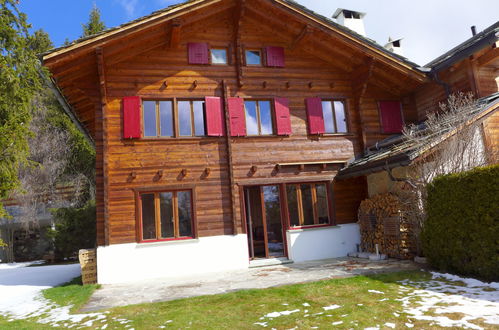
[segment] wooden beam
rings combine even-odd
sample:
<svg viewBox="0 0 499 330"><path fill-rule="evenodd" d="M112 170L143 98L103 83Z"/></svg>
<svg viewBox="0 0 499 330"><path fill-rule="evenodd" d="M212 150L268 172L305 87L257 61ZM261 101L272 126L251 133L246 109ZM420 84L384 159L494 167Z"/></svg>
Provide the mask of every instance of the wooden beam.
<svg viewBox="0 0 499 330"><path fill-rule="evenodd" d="M181 36L180 35L182 23L181 23L180 19L173 19L170 25L169 48L175 49L178 48L180 44L180 40Z"/></svg>
<svg viewBox="0 0 499 330"><path fill-rule="evenodd" d="M109 148L108 135L107 96L105 68L104 56L102 48L96 48L95 53L97 60L97 69L99 77L100 101L100 106L102 118L101 120L102 124L102 141L95 141L102 143L102 155L101 159L102 163L103 185L103 197L104 219L104 244L108 246L110 241L109 238L109 195L108 193L109 185L108 152Z"/></svg>
<svg viewBox="0 0 499 330"><path fill-rule="evenodd" d="M490 49L484 54L477 59L476 60L477 65L480 66L484 66L488 64L494 60L499 59L499 48L495 47L491 49Z"/></svg>
<svg viewBox="0 0 499 330"><path fill-rule="evenodd" d="M235 53L235 61L236 65L235 66L238 86L240 89L243 85L243 71L242 67L243 61L243 52L241 42L241 30L242 20L243 20L246 7L245 4L245 0L237 0L237 4L235 8L233 27L234 27L233 34L233 42Z"/></svg>
<svg viewBox="0 0 499 330"><path fill-rule="evenodd" d="M227 158L228 162L229 181L231 198L230 197L232 217L233 227L233 234L236 235L238 234L238 229L236 201L237 201L236 196L237 189L236 189L234 173L233 164L232 139L230 133L230 117L228 103L229 94L227 84L225 80L222 80L222 90L224 102L225 123L226 127Z"/></svg>
<svg viewBox="0 0 499 330"><path fill-rule="evenodd" d="M353 73L353 76L357 76L358 78L352 81L353 83L352 89L355 91L356 87L358 87L357 92L355 98L355 104L356 112L358 115L357 120L359 128L359 138L361 145L363 151L367 146L367 136L365 128L365 123L364 119L362 115L362 106L364 97L367 91L367 88L373 73L375 63L375 59L373 57L369 57L365 65L367 69L366 71L363 66L359 68L363 73Z"/></svg>
<svg viewBox="0 0 499 330"><path fill-rule="evenodd" d="M305 40L310 37L313 33L312 29L309 25L305 25L305 26L302 30L298 36L296 36L296 37L288 48L292 51L293 50L304 40Z"/></svg>

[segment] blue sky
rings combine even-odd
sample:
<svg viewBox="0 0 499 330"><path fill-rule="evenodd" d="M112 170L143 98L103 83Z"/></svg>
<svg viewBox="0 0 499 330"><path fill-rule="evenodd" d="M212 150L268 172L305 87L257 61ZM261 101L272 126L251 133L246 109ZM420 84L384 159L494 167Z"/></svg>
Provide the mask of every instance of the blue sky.
<svg viewBox="0 0 499 330"><path fill-rule="evenodd" d="M470 26L475 24L479 32L499 20L499 0L419 0L415 1L405 0L296 0L301 4L323 15L330 17L338 7L366 12L365 24L368 37L384 45L389 37L402 37L405 56L419 64L424 64L471 37ZM87 22L89 13L94 3L101 9L103 19L107 27L113 27L163 8L169 5L182 2L178 0L20 0L20 9L27 14L28 18L34 29L42 28L48 32L56 46L61 45L67 37L72 41L82 34L82 24Z"/></svg>

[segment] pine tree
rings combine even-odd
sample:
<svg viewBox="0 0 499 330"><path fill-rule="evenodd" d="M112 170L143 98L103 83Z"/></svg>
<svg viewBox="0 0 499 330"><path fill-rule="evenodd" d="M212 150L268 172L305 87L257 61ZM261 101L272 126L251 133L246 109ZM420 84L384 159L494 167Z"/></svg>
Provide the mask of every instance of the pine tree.
<svg viewBox="0 0 499 330"><path fill-rule="evenodd" d="M16 0L0 0L0 115L0 201L6 198L12 190L19 186L18 173L20 164L25 163L28 155L28 139L30 135L29 126L31 119L31 104L33 96L39 91L41 86L40 77L40 66L35 53L29 46L28 23L25 15L18 10ZM0 217L6 215L1 202L0 203Z"/></svg>
<svg viewBox="0 0 499 330"><path fill-rule="evenodd" d="M101 15L100 11L94 3L94 6L90 13L89 18L89 20L87 24L83 24L83 33L82 37L87 37L101 32L105 30L107 28L106 27L104 23L101 19Z"/></svg>
<svg viewBox="0 0 499 330"><path fill-rule="evenodd" d="M29 39L28 44L30 49L36 54L40 54L46 52L54 47L54 46L47 32L46 32L42 29L38 29L40 30L35 31L33 35L28 37L30 38Z"/></svg>

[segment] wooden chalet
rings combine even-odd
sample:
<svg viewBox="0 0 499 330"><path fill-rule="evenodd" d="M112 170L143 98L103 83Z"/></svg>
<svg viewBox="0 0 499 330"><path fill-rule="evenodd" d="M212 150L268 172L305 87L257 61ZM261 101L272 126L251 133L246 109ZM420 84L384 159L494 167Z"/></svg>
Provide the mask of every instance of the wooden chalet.
<svg viewBox="0 0 499 330"><path fill-rule="evenodd" d="M244 268L265 264L303 261L344 256L361 242L357 223L357 208L368 192L365 176L337 181L336 176L349 160L362 154L365 148L399 131L404 123L418 122L428 108L422 103L422 90L433 83L428 71L364 37L360 28L363 14L340 9L335 15L344 25L319 15L289 0L191 0L45 54L42 60L51 73L55 87L68 112L95 143L97 154L97 190L98 278L100 283L114 283L158 277L171 277Z"/></svg>

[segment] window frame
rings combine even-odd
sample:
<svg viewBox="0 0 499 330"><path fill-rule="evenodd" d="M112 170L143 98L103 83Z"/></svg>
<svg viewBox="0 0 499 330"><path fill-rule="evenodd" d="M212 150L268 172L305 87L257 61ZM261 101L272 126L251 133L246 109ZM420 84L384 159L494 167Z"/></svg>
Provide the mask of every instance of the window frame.
<svg viewBox="0 0 499 330"><path fill-rule="evenodd" d="M141 139L172 139L176 137L176 133L175 124L176 120L175 103L175 99L141 99L141 121L142 135ZM160 106L160 102L172 102L172 130L173 136L161 136L161 121ZM156 128L157 136L145 136L146 126L145 117L144 113L145 109L144 104L146 102L155 102L155 112Z"/></svg>
<svg viewBox="0 0 499 330"><path fill-rule="evenodd" d="M175 107L177 116L176 125L177 136L175 137L182 138L188 138L186 139L195 138L203 138L210 137L207 135L206 116L206 104L205 99L191 98L175 98ZM180 116L178 110L179 109L178 104L180 102L190 102L191 126L191 135L180 135L180 122L179 120ZM195 132L194 102L203 102L203 117L204 131L204 135L196 135Z"/></svg>
<svg viewBox="0 0 499 330"><path fill-rule="evenodd" d="M243 98L243 104L245 117L246 133L246 137L269 137L277 135L275 109L274 99L260 98ZM258 134L249 134L246 117L246 102L256 102L256 110L258 129ZM260 110L260 102L269 102L270 106L270 115L272 122L272 134L262 134L262 128Z"/></svg>
<svg viewBox="0 0 499 330"><path fill-rule="evenodd" d="M143 98L141 101L141 109L140 113L141 117L141 127L142 131L140 140L144 141L157 140L168 140L191 139L200 139L211 138L207 134L206 105L205 98L180 98L174 97L172 98ZM144 106L144 102L156 102L156 129L159 135L161 133L160 128L160 118L159 103L167 101L172 102L172 118L173 122L172 126L173 132L173 136L145 136L145 125ZM178 108L178 101L187 101L191 102L191 136L180 136L180 128ZM204 135L195 135L194 128L194 113L193 102L195 101L199 101L203 102L204 127L205 133Z"/></svg>
<svg viewBox="0 0 499 330"><path fill-rule="evenodd" d="M264 52L262 49L258 48L248 48L244 49L244 62L246 66L253 67L263 67L264 65L264 60L263 56ZM247 58L247 52L258 52L260 55L260 63L258 64L249 64Z"/></svg>
<svg viewBox="0 0 499 330"><path fill-rule="evenodd" d="M350 128L350 123L346 99L338 98L321 98L321 106L323 102L330 102L332 106L332 110L333 120L335 131L334 133L326 132L322 135L326 136L343 135L347 135L352 134ZM344 114L345 116L346 132L338 132L338 127L335 109L335 105L333 104L336 102L340 102L343 104ZM324 117L324 107L322 107L323 117L324 122L325 122ZM326 126L325 129L326 131Z"/></svg>
<svg viewBox="0 0 499 330"><path fill-rule="evenodd" d="M194 240L198 238L196 212L196 207L195 203L196 199L196 194L194 186L188 185L183 186L178 186L175 188L166 187L162 188L153 188L135 189L136 208L136 241L139 243L151 243L162 242L179 241ZM174 220L174 238L161 238L161 219L160 202L159 195L162 193L173 193L172 201ZM156 234L156 238L147 240L143 239L142 199L141 195L154 194L154 202L155 208L154 212L155 216ZM178 198L177 196L179 192L190 192L191 196L191 220L192 236L180 237L179 233L180 231L178 213Z"/></svg>
<svg viewBox="0 0 499 330"><path fill-rule="evenodd" d="M286 198L285 207L287 226L289 230L299 230L303 229L327 227L335 226L333 190L331 182L325 181L320 181L316 182L308 182L288 183L284 184L284 194ZM301 185L311 185L314 222L314 224L308 225L304 224L304 215L303 202L301 190ZM327 210L328 218L328 223L322 224L319 223L319 219L317 205L317 192L316 185L326 185ZM288 189L288 186L294 186L295 189L298 211L299 226L295 226L291 224L291 217L289 213Z"/></svg>
<svg viewBox="0 0 499 330"><path fill-rule="evenodd" d="M213 47L209 49L210 59L209 57L210 63L210 65L223 66L228 66L229 64L229 58L230 54L229 53L229 49L226 47ZM214 50L224 50L226 55L226 63L213 63L212 52Z"/></svg>

